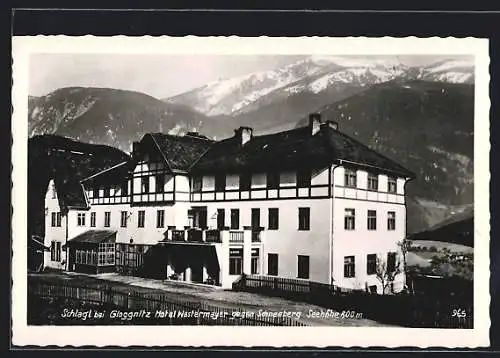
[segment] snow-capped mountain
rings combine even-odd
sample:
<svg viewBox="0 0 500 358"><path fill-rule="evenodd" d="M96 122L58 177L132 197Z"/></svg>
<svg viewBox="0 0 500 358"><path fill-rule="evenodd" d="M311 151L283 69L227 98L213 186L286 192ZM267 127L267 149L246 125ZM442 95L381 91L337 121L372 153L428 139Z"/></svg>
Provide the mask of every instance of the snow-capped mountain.
<svg viewBox="0 0 500 358"><path fill-rule="evenodd" d="M336 56L312 56L297 62L272 70L258 72L236 77L214 81L203 86L173 97L164 100L168 102L187 105L209 116L218 115L229 115L234 116L251 111L263 105L282 100L289 96L303 93L313 95L322 95L326 93L331 98L330 102L343 99L345 95L350 95L365 89L369 86L397 79L405 80L416 79L454 83L473 83L474 79L473 68L473 62L468 60L443 60L424 67L409 67L394 59L377 59Z"/></svg>
<svg viewBox="0 0 500 358"><path fill-rule="evenodd" d="M337 66L333 62L316 61L307 59L273 70L256 72L236 77L214 81L203 86L177 96L165 99L166 102L183 104L191 107L198 111L210 116L223 114L228 115L236 113L246 106L276 90L287 86L293 83L303 79L329 70L334 71Z"/></svg>
<svg viewBox="0 0 500 358"><path fill-rule="evenodd" d="M437 62L422 69L421 79L432 81L455 83L474 83L474 63L472 59L470 60L446 60Z"/></svg>

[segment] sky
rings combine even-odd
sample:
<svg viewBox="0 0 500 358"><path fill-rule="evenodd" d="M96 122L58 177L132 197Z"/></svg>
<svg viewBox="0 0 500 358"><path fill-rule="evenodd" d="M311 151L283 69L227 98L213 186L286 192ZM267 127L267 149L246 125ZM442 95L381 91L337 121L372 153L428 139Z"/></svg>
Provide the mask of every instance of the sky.
<svg viewBox="0 0 500 358"><path fill-rule="evenodd" d="M29 68L29 89L30 95L37 96L45 95L59 88L72 86L93 87L106 87L143 92L160 99L182 93L201 86L209 82L222 78L227 78L258 71L268 70L295 62L306 57L299 55L176 55L152 54L122 55L118 54L36 54L31 56ZM451 56L440 56L418 55L413 56L390 56L409 66L423 66ZM381 56L363 56L363 58L381 58Z"/></svg>

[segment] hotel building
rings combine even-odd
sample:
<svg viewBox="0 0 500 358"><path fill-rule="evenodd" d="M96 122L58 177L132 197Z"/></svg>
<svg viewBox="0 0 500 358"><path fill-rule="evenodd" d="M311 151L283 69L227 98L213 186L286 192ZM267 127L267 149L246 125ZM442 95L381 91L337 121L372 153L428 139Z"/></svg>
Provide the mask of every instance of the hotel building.
<svg viewBox="0 0 500 358"><path fill-rule="evenodd" d="M406 237L405 185L415 174L343 133L333 121L322 123L319 114L311 114L308 126L274 134L254 136L251 128L240 127L231 138L214 141L194 132L179 136L157 133L147 134L133 145L132 159L82 180L82 203L61 214L56 189L51 181L46 198L46 231L44 244L52 249L45 254L45 266L88 273L113 272L148 277L214 284L227 288L243 274L268 275L333 284L341 288L383 290L375 272L381 263L389 270L396 270L400 262L401 254L398 243ZM396 276L391 289L396 292L403 288L404 272Z"/></svg>

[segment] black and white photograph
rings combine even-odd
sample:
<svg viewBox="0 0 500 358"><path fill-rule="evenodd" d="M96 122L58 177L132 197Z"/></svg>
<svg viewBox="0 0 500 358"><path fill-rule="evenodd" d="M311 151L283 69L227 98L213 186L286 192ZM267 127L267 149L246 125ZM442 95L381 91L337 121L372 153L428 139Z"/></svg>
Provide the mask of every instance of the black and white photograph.
<svg viewBox="0 0 500 358"><path fill-rule="evenodd" d="M14 150L13 295L26 298L13 303L13 320L19 320L18 341L40 343L42 334L48 341L92 344L106 332L128 332L108 344L148 344L177 343L159 332L184 332L186 344L225 344L221 339L238 336L247 344L272 344L265 327L295 327L277 340L292 345L310 341L352 345L421 345L476 346L487 343L489 258L489 161L487 41L474 39L360 39L212 38L76 38L57 37L19 38L13 42L14 60L13 124ZM245 338L239 329L251 330ZM240 326L236 332L226 326Z"/></svg>

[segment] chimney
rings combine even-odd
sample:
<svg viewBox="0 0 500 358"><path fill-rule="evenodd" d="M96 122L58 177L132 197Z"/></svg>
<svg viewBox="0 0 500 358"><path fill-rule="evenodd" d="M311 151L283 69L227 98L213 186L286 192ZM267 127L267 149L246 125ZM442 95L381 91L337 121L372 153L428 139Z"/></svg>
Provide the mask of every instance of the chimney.
<svg viewBox="0 0 500 358"><path fill-rule="evenodd" d="M235 137L239 137L241 141L241 145L243 146L244 145L249 141L251 140L253 132L253 129L249 127L239 127L239 128L235 130Z"/></svg>
<svg viewBox="0 0 500 358"><path fill-rule="evenodd" d="M329 127L335 130L338 130L338 122L332 120L328 120L325 122L328 126Z"/></svg>
<svg viewBox="0 0 500 358"><path fill-rule="evenodd" d="M320 130L321 120L321 114L319 113L313 113L309 115L309 127L311 135L313 136Z"/></svg>

